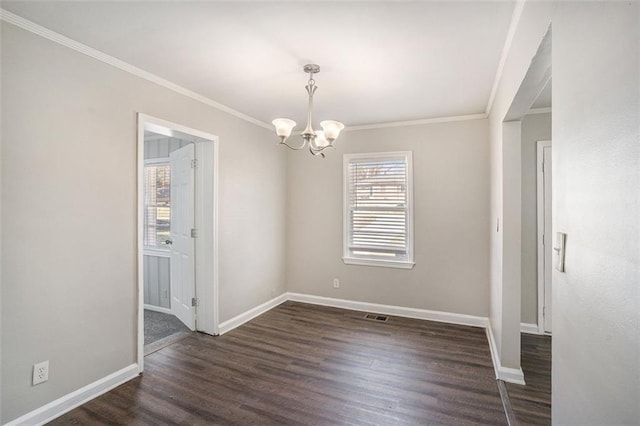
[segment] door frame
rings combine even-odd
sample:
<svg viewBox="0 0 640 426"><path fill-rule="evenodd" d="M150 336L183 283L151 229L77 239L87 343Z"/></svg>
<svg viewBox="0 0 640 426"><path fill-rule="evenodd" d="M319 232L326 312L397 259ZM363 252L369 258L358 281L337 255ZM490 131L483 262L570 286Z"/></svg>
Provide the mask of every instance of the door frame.
<svg viewBox="0 0 640 426"><path fill-rule="evenodd" d="M199 306L196 310L196 330L214 335L218 334L219 319L218 298L219 291L218 254L218 200L219 140L218 136L145 114L138 112L137 118L137 288L138 323L137 328L137 355L138 369L141 374L144 368L144 246L143 238L144 226L144 140L145 124L162 126L194 137L197 163L195 177L195 205L197 237L195 241L195 291Z"/></svg>
<svg viewBox="0 0 640 426"><path fill-rule="evenodd" d="M544 206L544 176L542 166L544 159L544 148L552 146L552 140L542 140L537 142L537 196L537 271L537 316L538 334L545 334L544 325L545 284L545 270L544 257L545 255L544 236L543 232L545 215Z"/></svg>

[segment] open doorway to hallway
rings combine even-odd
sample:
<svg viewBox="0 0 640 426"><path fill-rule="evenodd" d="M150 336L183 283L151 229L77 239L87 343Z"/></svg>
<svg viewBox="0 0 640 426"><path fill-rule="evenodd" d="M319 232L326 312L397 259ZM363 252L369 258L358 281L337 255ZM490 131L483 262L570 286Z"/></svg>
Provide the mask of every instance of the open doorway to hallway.
<svg viewBox="0 0 640 426"><path fill-rule="evenodd" d="M550 27L538 48L503 120L502 126L503 150L503 212L505 219L503 230L503 269L511 304L505 306L512 315L501 325L509 330L506 341L511 349L511 363L519 365L522 382L505 378L503 400L509 419L516 424L551 424L551 338L544 330L551 331L551 269L553 246L551 192L552 87L551 46L552 36Z"/></svg>
<svg viewBox="0 0 640 426"><path fill-rule="evenodd" d="M144 340L145 356L187 335L195 329L195 307L191 304L195 295L195 244L189 233L195 226L194 204L195 188L194 170L195 160L194 142L182 138L169 129L159 126L147 125L144 132L144 215L143 244L144 260L143 264L144 286Z"/></svg>
<svg viewBox="0 0 640 426"><path fill-rule="evenodd" d="M195 331L217 334L217 137L209 134L162 120L140 114L138 134L138 283L139 289L138 360L141 372L143 368L143 356L156 351Z"/></svg>
<svg viewBox="0 0 640 426"><path fill-rule="evenodd" d="M525 333L542 334L551 332L551 278L553 245L552 236L552 189L551 185L552 173L551 161L552 115L552 82L550 79L529 110L521 119L521 265L521 331Z"/></svg>
<svg viewBox="0 0 640 426"><path fill-rule="evenodd" d="M531 109L521 118L521 196L522 200L521 241L522 248L521 255L521 366L525 379L526 385L506 384L511 409L516 423L527 424L551 424L551 292L552 288L551 277L553 253L552 224L552 169L551 165L552 111L552 82L551 78L533 104Z"/></svg>

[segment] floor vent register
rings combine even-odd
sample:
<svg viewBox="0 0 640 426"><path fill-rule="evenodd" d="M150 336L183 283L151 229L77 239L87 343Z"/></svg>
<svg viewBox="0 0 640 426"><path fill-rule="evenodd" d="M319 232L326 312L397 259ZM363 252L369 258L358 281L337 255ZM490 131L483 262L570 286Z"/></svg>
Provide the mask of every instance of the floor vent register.
<svg viewBox="0 0 640 426"><path fill-rule="evenodd" d="M388 321L388 317L387 316L369 313L367 313L366 315L365 313L364 319L371 320L371 321L386 322Z"/></svg>

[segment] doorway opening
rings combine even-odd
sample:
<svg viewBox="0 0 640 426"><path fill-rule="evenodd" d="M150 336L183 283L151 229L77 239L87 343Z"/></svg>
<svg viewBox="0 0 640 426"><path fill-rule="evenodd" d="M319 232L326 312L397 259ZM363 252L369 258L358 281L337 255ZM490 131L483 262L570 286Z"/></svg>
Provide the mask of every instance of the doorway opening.
<svg viewBox="0 0 640 426"><path fill-rule="evenodd" d="M517 424L527 418L535 423L550 423L551 416L551 336L540 335L538 310L545 305L538 300L538 280L541 274L538 268L540 257L551 252L551 190L550 143L546 153L547 161L543 161L547 178L546 182L537 176L543 163L538 163L538 141L552 139L552 79L551 54L552 35L550 26L537 50L508 110L502 124L503 149L502 154L503 178L503 296L503 306L508 307L509 318L503 321L503 346L508 345L512 363L519 364L519 376L523 379L520 383L507 377L505 402ZM538 213L539 184L547 185L547 201L541 217ZM546 247L541 251L536 247L541 231L545 234ZM551 280L549 275L546 297L550 304L551 296ZM548 212L546 225L544 221L544 210ZM536 406L535 415L531 415L532 406ZM542 151L544 159L544 147L540 145Z"/></svg>
<svg viewBox="0 0 640 426"><path fill-rule="evenodd" d="M200 131L139 113L138 120L138 343L139 370L143 371L143 357L197 331L213 334L217 333L217 137Z"/></svg>

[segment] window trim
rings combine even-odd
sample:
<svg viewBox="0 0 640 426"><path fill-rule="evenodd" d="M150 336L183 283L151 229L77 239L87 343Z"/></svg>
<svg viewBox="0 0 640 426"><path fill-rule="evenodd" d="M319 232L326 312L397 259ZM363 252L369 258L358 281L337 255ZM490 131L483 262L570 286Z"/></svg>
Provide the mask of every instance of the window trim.
<svg viewBox="0 0 640 426"><path fill-rule="evenodd" d="M406 269L411 269L415 266L414 251L414 222L413 218L414 214L413 199L413 168L412 151L396 151L392 152L358 153L343 155L343 255L342 259L345 264L354 265L397 268ZM349 196L348 167L350 162L354 159L377 159L404 156L407 164L407 260L400 261L394 260L370 259L351 256L348 245L349 235Z"/></svg>

